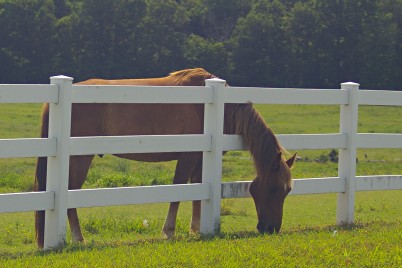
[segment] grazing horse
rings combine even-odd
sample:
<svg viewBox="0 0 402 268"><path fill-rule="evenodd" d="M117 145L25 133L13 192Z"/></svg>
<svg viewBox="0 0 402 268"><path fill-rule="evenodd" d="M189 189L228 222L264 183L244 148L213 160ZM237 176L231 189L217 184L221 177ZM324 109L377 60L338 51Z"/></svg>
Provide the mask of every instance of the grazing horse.
<svg viewBox="0 0 402 268"><path fill-rule="evenodd" d="M286 161L283 156L284 149L280 146L272 131L268 128L260 116L250 104L225 104L224 129L224 134L237 134L242 136L248 149L252 154L256 169L257 175L250 188L251 194L255 202L259 222L257 228L260 232L278 232L281 226L284 200L291 188L291 179L290 168L295 160L295 156ZM71 137L84 136L150 135L197 134L203 133L204 105L200 104L73 104L72 108L71 129ZM155 162L177 160L173 184L183 184L188 182L197 183L201 182L202 174L202 152L173 152L167 153L118 154L117 157L138 161ZM198 68L175 72L166 77L147 79L134 79L112 80L92 79L76 84L81 85L137 85L160 86L205 86L205 80L215 77L202 69ZM70 156L69 179L69 189L80 189L86 177L94 155ZM46 185L47 157L39 157L36 166L35 191L46 191ZM166 237L172 237L174 233L179 202L172 202L169 207L167 217L162 231ZM81 231L76 209L72 208L67 211L73 241L84 241ZM35 211L35 227L37 244L40 249L44 247L44 211ZM200 201L193 201L193 208L191 226L191 231L198 232L200 227ZM42 116L42 130L41 137L48 138L49 105L45 104Z"/></svg>

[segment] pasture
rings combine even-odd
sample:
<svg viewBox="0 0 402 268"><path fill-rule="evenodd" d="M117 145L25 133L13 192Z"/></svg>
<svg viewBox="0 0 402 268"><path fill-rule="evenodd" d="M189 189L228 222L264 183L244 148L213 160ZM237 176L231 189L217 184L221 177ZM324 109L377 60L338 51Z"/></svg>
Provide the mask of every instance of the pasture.
<svg viewBox="0 0 402 268"><path fill-rule="evenodd" d="M83 209L79 210L87 244L83 245L70 244L55 252L45 253L36 251L34 240L33 213L0 214L0 266L40 266L51 265L55 267L74 266L220 266L236 267L274 265L279 266L380 266L397 267L401 265L401 231L402 199L400 191L362 192L356 194L356 224L352 226L335 226L336 194L328 194L301 196L291 196L286 199L282 231L280 235L259 235L255 228L257 221L252 199L230 199L222 201L222 234L215 237L201 237L189 234L190 204L184 203L179 210L177 238L171 241L161 239L161 230L168 204L160 204ZM171 184L174 163L151 164L132 162L107 156L102 159L96 158L84 188L163 184ZM257 105L258 109L275 133L312 133L339 132L339 106L273 105ZM37 137L39 133L39 117L41 105L30 105L0 104L0 138ZM366 149L358 151L357 175L402 174L402 149ZM34 159L0 159L0 189L1 193L33 190ZM377 133L381 132L402 133L402 109L394 107L363 107L359 110L359 132ZM301 159L293 170L294 178L337 176L337 165L329 160L329 150L299 151ZM223 181L253 180L253 166L247 152L230 152L224 158Z"/></svg>

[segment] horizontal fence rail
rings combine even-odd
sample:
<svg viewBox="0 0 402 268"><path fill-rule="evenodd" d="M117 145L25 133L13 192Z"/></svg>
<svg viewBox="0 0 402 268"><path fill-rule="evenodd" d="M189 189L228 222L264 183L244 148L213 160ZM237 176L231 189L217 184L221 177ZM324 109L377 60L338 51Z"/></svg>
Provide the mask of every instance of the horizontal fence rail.
<svg viewBox="0 0 402 268"><path fill-rule="evenodd" d="M21 138L19 139L0 139L0 158L5 158L28 157L35 157L56 156L56 138Z"/></svg>
<svg viewBox="0 0 402 268"><path fill-rule="evenodd" d="M358 148L402 148L402 134L389 134L379 133L375 134L369 133L360 133L356 135L358 136L357 145Z"/></svg>
<svg viewBox="0 0 402 268"><path fill-rule="evenodd" d="M205 200L209 199L209 185L204 183L200 183L196 184L185 184L157 186L126 187L114 188L93 189L75 190L69 190L68 208L86 207L107 206L151 203L172 202L200 200Z"/></svg>
<svg viewBox="0 0 402 268"><path fill-rule="evenodd" d="M276 135L282 145L286 148L290 150L319 149L346 148L346 144L347 134L341 134L337 133L335 134L280 134ZM224 151L239 150L247 150L246 146L245 146L241 137L237 135L224 135Z"/></svg>
<svg viewBox="0 0 402 268"><path fill-rule="evenodd" d="M329 178L318 178L300 179L294 180L294 184L292 190L289 194L292 195L319 194L322 193L337 193L345 191L345 183L342 179L335 177ZM222 198L244 198L251 197L249 192L249 188L251 183L250 181L241 181L237 182L227 182L222 183Z"/></svg>
<svg viewBox="0 0 402 268"><path fill-rule="evenodd" d="M402 134L392 133L357 133L357 114L359 105L383 105L402 106L402 92L362 90L358 90L358 84L350 83L342 83L342 89L324 89L258 88L225 87L225 81L217 79L208 80L205 87L102 86L72 85L72 78L60 76L53 77L50 85L0 85L0 103L50 103L59 110L57 116L61 116L58 130L49 130L51 135L46 138L0 139L0 158L27 157L47 157L51 160L60 159L67 159L67 166L70 155L114 154L160 152L204 152L204 166L204 170L214 170L213 179L197 184L110 188L77 190L68 190L66 182L60 184L56 180L47 191L37 192L0 194L0 213L38 210L55 211L64 211L71 208L199 200L203 200L201 230L207 233L213 231L219 218L220 198L249 198L250 181L220 183L222 151L247 150L240 135L223 135L222 130L207 125L223 119L223 103L300 104L337 105L341 106L340 133L314 134L281 134L277 136L282 145L289 150L322 149L331 149L335 148L340 150L339 177L295 179L291 195L334 193L338 193L337 222L353 222L354 196L355 191L394 190L402 189L402 175L355 176L356 161L353 157L358 148L402 148ZM103 136L93 137L69 137L69 119L59 111L71 111L71 103L192 103L205 104L206 113L204 134L190 135ZM56 233L52 230L44 234L50 237L45 243L47 248L57 245L64 239L65 232ZM60 163L62 169L60 177L66 176L65 164ZM65 221L65 218L55 219L56 223Z"/></svg>
<svg viewBox="0 0 402 268"><path fill-rule="evenodd" d="M20 84L22 85L0 85L0 103L58 103L58 87L55 85L51 85L47 84L43 85L26 85Z"/></svg>
<svg viewBox="0 0 402 268"><path fill-rule="evenodd" d="M401 91L395 91L373 90L359 90L359 105L368 105L389 106L401 106L402 104L402 100Z"/></svg>
<svg viewBox="0 0 402 268"><path fill-rule="evenodd" d="M212 88L206 87L194 87L186 86L180 87L158 86L92 86L73 86L72 95L72 102L77 103L203 103L213 103L213 93Z"/></svg>
<svg viewBox="0 0 402 268"><path fill-rule="evenodd" d="M209 135L195 135L163 135L129 136L119 136L87 137L75 137L71 138L71 155L105 154L143 153L158 152L185 152L210 151L211 147L212 137Z"/></svg>
<svg viewBox="0 0 402 268"><path fill-rule="evenodd" d="M232 87L225 88L225 103L246 103L251 102L257 104L311 104L334 105L348 104L348 97L347 92L342 92L338 89L324 89L326 90L313 89L269 88L254 88Z"/></svg>
<svg viewBox="0 0 402 268"><path fill-rule="evenodd" d="M320 178L298 179L294 180L294 185L292 191L288 194L290 195L323 194L324 193L338 193L345 192L345 181L337 177L331 177L329 178ZM402 176L398 175L383 175L381 176L356 176L356 191L369 191L392 190L397 190L402 189ZM239 181L237 182L226 182L222 183L222 198L245 198L250 197L249 189L251 182L249 181Z"/></svg>
<svg viewBox="0 0 402 268"><path fill-rule="evenodd" d="M54 209L54 202L55 198L54 196L54 192L46 191L48 192L34 192L20 193L0 194L0 213L11 212L19 212L39 210L49 210Z"/></svg>

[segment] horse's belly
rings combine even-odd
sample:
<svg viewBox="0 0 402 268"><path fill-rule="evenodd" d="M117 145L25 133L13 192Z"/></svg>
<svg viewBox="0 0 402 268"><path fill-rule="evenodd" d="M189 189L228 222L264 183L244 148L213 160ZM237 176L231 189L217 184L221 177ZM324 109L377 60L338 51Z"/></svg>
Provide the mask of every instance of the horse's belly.
<svg viewBox="0 0 402 268"><path fill-rule="evenodd" d="M203 114L198 113L195 105L159 104L126 104L120 105L110 104L107 107L104 119L103 120L104 130L109 135L163 135L186 134L195 134L202 133L203 125L202 118Z"/></svg>

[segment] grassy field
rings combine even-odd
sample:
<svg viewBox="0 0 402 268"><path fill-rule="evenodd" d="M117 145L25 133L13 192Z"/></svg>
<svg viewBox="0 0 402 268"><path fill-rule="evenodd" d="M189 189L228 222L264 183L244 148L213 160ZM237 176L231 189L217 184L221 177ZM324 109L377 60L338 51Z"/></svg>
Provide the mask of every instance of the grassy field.
<svg viewBox="0 0 402 268"><path fill-rule="evenodd" d="M401 256L402 231L401 227L402 201L401 191L357 192L356 199L356 224L352 226L335 226L336 194L328 194L301 196L291 196L286 199L282 232L278 235L259 235L255 228L257 221L252 199L230 199L222 201L222 233L214 237L200 237L188 233L191 203L185 203L180 207L176 239L168 241L161 238L161 231L168 204L160 204L80 209L81 223L87 243L83 245L68 243L66 247L47 253L36 251L34 243L33 212L22 213L0 214L0 267L39 267L43 266L62 267L94 267L99 266L130 267L134 266L145 267L167 266L198 267L212 266L219 267L250 267L273 266L299 267L308 266L330 267L337 266L368 267L400 267L402 263ZM164 163L152 164L132 162L107 156L102 159L98 158L93 163L85 188L164 184L169 184L173 175L174 163ZM275 133L328 133L339 132L339 107L332 106L274 105L259 105L258 109ZM39 116L41 105L22 105L0 104L0 138L38 137ZM402 174L402 149L365 149L358 152L357 175L392 174ZM0 159L0 193L32 191L34 159ZM359 132L383 132L402 133L402 109L393 107L361 107L359 115ZM294 178L337 176L337 164L327 160L330 150L298 151L302 158L293 170ZM231 152L224 157L223 181L252 180L254 172L248 152Z"/></svg>

